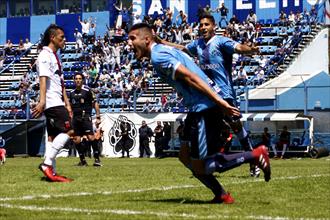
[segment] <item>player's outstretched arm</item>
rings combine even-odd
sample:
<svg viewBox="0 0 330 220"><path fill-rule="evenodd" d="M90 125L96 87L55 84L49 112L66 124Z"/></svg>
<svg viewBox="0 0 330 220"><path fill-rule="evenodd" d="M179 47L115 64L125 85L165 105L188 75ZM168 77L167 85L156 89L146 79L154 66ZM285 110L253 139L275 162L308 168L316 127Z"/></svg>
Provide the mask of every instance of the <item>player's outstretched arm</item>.
<svg viewBox="0 0 330 220"><path fill-rule="evenodd" d="M237 44L236 48L235 46L235 51L236 53L245 54L255 54L259 53L259 47L255 46L250 46L252 47L242 44Z"/></svg>
<svg viewBox="0 0 330 220"><path fill-rule="evenodd" d="M175 73L175 78L183 80L190 86L198 90L207 96L213 101L220 107L223 109L225 115L232 116L240 116L240 114L239 110L235 107L234 107L229 104L224 100L220 98L216 92L205 82L196 74L195 74L181 64L180 64Z"/></svg>
<svg viewBox="0 0 330 220"><path fill-rule="evenodd" d="M162 39L156 35L155 37L156 39L154 40L158 43L159 43L169 46L176 48L186 53L191 56L191 53L190 52L185 46L178 44L166 41L167 40Z"/></svg>

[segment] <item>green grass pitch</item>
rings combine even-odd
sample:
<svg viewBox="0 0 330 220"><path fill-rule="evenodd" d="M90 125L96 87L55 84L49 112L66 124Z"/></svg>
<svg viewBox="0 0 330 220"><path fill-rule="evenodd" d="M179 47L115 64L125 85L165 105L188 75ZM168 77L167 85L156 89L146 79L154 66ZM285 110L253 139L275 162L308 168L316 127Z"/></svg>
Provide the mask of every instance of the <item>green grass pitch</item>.
<svg viewBox="0 0 330 220"><path fill-rule="evenodd" d="M37 168L42 158L7 158L6 164L0 166L0 219L36 220L41 219L119 219L254 219L282 220L293 219L330 219L330 157L320 158L321 159L297 158L282 160L271 160L272 170L272 178L269 183L263 182L263 174L258 179L249 177L247 165L216 175L227 191L229 191L235 199L235 203L230 205L208 203L213 197L211 192L200 184L182 164L176 158L154 159L141 158L121 159L102 158L103 167L91 167L92 160L88 160L90 167L78 167L74 165L78 163L78 158L59 158L57 161L59 173L74 179L72 183L52 183L41 180L42 174Z"/></svg>

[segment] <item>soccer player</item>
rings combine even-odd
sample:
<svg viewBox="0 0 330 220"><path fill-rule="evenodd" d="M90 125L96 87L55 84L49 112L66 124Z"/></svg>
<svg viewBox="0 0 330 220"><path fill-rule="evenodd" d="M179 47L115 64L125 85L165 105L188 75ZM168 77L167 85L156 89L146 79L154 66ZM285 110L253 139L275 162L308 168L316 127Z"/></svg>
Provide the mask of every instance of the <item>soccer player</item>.
<svg viewBox="0 0 330 220"><path fill-rule="evenodd" d="M229 38L217 35L215 33L216 26L214 18L212 15L204 14L199 19L199 31L202 36L198 39L194 40L185 46L171 43L161 40L162 43L172 46L198 57L200 67L206 74L209 77L215 82L217 91L221 98L233 106L237 106L236 99L236 94L233 88L232 73L231 75L232 65L233 53L247 54L258 53L259 51L258 47L250 47L236 42ZM253 150L249 140L248 135L238 118L224 117L225 120L230 126L239 139L241 144L245 151ZM254 167L251 163L250 168L250 172L251 176L259 176L260 172L259 167Z"/></svg>
<svg viewBox="0 0 330 220"><path fill-rule="evenodd" d="M46 118L46 123L49 143L45 153L45 159L43 163L39 165L39 168L50 182L69 182L73 180L59 175L55 171L56 161L56 156L73 134L70 121L70 117L72 114L72 110L65 90L61 64L56 53L59 49L63 48L65 44L64 30L60 27L52 23L45 31L44 33L42 42L43 48L38 57L37 62L37 70L39 75L40 91L40 96L38 104L32 109L32 116L37 119L44 111Z"/></svg>
<svg viewBox="0 0 330 220"><path fill-rule="evenodd" d="M129 30L128 43L134 51L136 58L140 60L144 57L149 57L154 68L161 78L171 85L184 96L185 104L190 110L185 121L185 128L184 130L185 142L180 151L180 160L188 168L193 171L193 175L203 183L207 187L211 189L215 196L212 202L219 203L233 203L234 199L222 187L213 174L213 172L223 172L247 162L254 162L260 165L265 174L265 180L269 182L271 173L269 159L267 149L263 146L258 147L252 151L230 155L226 155L218 152L218 147L220 140L222 114L232 117L234 116L238 117L240 113L238 109L232 106L225 101L214 91L213 82L193 61L189 56L181 51L174 48L160 44L156 44L152 30L148 24L142 23L131 26L133 27ZM188 148L188 141L190 141L190 148Z"/></svg>
<svg viewBox="0 0 330 220"><path fill-rule="evenodd" d="M74 131L74 142L79 155L80 161L78 164L80 166L86 166L88 165L85 158L85 154L88 146L92 145L94 160L95 158L94 166L102 166L100 160L100 151L99 147L98 142L95 138L93 129L92 116L92 111L94 107L96 114L96 126L97 128L101 121L99 105L96 100L95 95L91 89L83 84L84 80L84 77L82 73L76 73L74 79L75 85L76 87L70 93L69 98L73 112L73 118L72 123ZM87 141L81 141L83 136L87 136Z"/></svg>

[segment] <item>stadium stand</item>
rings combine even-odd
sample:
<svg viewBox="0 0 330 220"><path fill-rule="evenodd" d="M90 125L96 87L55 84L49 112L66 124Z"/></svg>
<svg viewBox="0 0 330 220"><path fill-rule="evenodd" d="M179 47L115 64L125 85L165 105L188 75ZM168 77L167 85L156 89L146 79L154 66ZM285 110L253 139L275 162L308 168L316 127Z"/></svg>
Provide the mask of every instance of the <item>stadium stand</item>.
<svg viewBox="0 0 330 220"><path fill-rule="evenodd" d="M153 74L152 68L147 61L140 63L135 60L125 40L125 35L118 37L118 30L125 32L125 30L117 29L109 29L103 37L89 36L81 49L77 42L68 42L65 48L61 53L61 57L64 73L65 85L69 92L74 86L73 77L76 72L83 72L86 79L86 84L93 88L98 98L102 112L157 111L185 112L184 101L180 98L180 94L171 94L173 89ZM278 19L260 19L257 24L252 25L245 22L236 25L230 24L224 29L218 28L217 33L234 39L242 43L259 45L260 54L249 57L245 56L236 57L233 63L233 77L238 101L247 88L251 90L278 76L285 71L300 53L306 45L310 43L322 28L319 24L309 22L302 18L293 24L282 22ZM38 95L38 85L36 71L31 68L38 53L38 47L35 43L28 52L21 55L6 55L0 75L0 91L13 93L9 95L0 93L0 106L5 112L11 108L25 108L27 93L29 97L29 103L33 105ZM179 25L175 24L169 25L165 23L159 25L155 22L159 36L173 42L185 44L198 36L198 27L195 23ZM246 73L246 78L242 81L234 75L242 68ZM144 21L152 22L153 18L145 15ZM147 101L152 106L148 109L144 107ZM161 108L157 108L157 102L161 102ZM256 31L257 25L260 29L260 33ZM12 47L17 50L18 44ZM0 50L4 50L4 46L0 46Z"/></svg>

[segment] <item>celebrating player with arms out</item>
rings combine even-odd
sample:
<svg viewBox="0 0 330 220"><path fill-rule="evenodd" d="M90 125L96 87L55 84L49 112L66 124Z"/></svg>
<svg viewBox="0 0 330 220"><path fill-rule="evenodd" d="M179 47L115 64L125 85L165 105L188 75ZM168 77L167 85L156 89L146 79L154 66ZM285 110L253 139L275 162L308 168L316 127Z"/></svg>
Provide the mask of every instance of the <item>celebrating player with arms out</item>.
<svg viewBox="0 0 330 220"><path fill-rule="evenodd" d="M248 162L253 162L259 165L264 172L266 181L270 180L271 171L267 149L263 146L258 147L251 152L247 152L229 155L218 153L218 146L221 141L220 138L222 115L230 117L237 117L241 114L238 109L232 106L225 101L215 92L214 83L192 60L189 56L177 49L160 44L156 44L151 28L146 23L140 23L133 26L129 32L129 38L128 42L135 54L137 59L141 59L144 57L149 57L154 68L160 77L182 94L189 110L185 123L184 135L185 141L184 146L181 147L180 160L187 167L193 171L194 176L213 192L215 196L212 202L219 203L234 203L233 199L222 187L213 174L213 172L223 172ZM188 142L190 142L190 148L188 148Z"/></svg>
<svg viewBox="0 0 330 220"><path fill-rule="evenodd" d="M214 18L212 15L204 14L199 19L199 31L202 36L198 39L194 40L185 46L172 43L162 40L159 42L175 47L188 53L198 57L200 67L206 74L209 77L213 80L216 85L218 94L228 103L233 106L237 106L236 99L236 94L233 88L232 76L231 72L232 68L233 53L246 54L259 53L259 48L254 46L250 47L232 40L232 39L215 34L215 30L216 26ZM239 139L241 144L245 151L253 150L249 140L248 135L238 118L233 118L224 115L224 119L230 126ZM251 176L259 176L260 172L259 168L251 164L250 169Z"/></svg>

